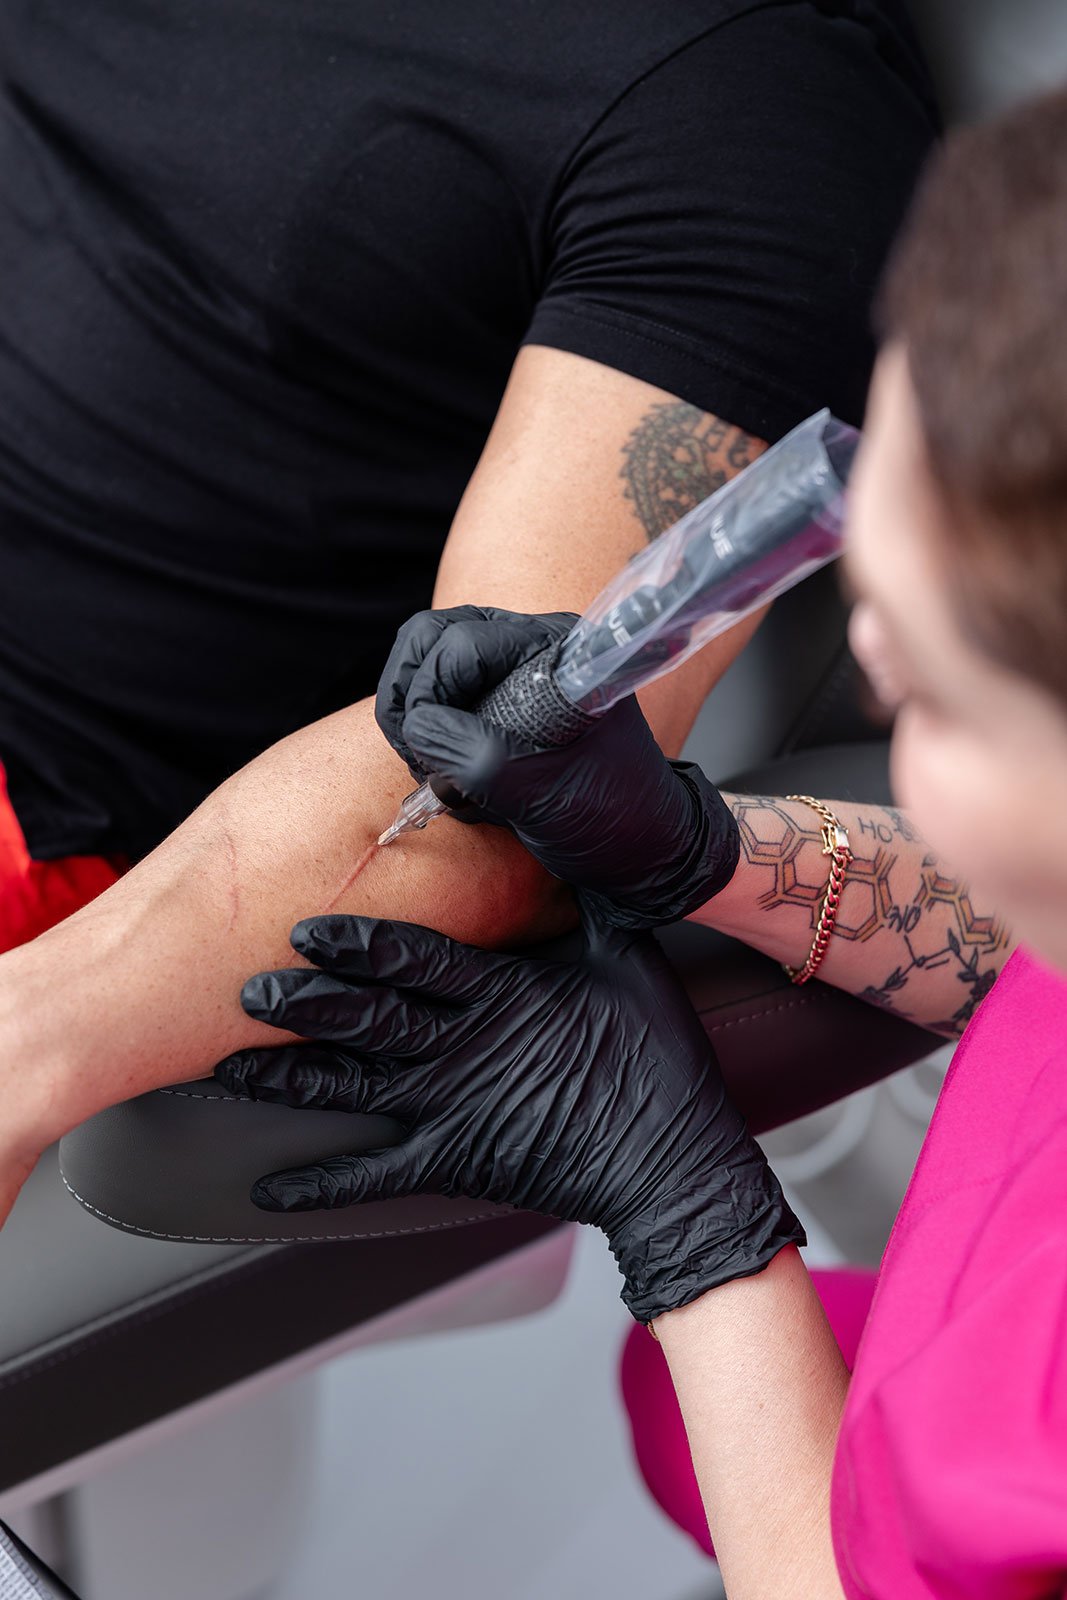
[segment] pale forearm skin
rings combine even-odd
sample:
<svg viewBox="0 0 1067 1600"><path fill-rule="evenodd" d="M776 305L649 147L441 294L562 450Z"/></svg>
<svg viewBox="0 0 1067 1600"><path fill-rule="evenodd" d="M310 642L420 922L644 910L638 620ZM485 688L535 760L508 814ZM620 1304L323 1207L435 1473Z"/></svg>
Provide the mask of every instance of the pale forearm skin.
<svg viewBox="0 0 1067 1600"><path fill-rule="evenodd" d="M896 808L831 800L826 801L848 831L854 858L847 873L833 936L817 978L948 1037L959 1036L1010 954L1013 941L1002 920L989 908L974 905L966 887L942 869L906 816ZM828 878L829 858L822 854L821 821L810 806L781 796L726 796L741 828L741 855L735 876L720 894L694 914L693 919L731 935L789 966L801 967L810 950Z"/></svg>
<svg viewBox="0 0 1067 1600"><path fill-rule="evenodd" d="M832 1549L829 1501L833 1459L848 1383L847 1369L806 1270L795 1248L784 1249L761 1273L713 1289L694 1302L657 1319L656 1328L677 1392L711 1535L730 1600L843 1600Z"/></svg>

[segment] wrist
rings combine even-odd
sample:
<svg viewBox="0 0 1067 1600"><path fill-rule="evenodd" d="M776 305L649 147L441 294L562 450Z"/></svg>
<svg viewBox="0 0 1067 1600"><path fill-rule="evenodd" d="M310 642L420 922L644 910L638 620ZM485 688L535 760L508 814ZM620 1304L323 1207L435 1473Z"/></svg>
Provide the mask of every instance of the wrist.
<svg viewBox="0 0 1067 1600"><path fill-rule="evenodd" d="M60 1088L62 1061L58 1038L52 1037L51 1017L53 1008L36 993L31 962L26 960L24 951L12 951L0 957L0 1102L4 1107L0 1170L14 1164L25 1165L28 1171L43 1150L67 1129L59 1124L58 1109L63 1100Z"/></svg>
<svg viewBox="0 0 1067 1600"><path fill-rule="evenodd" d="M768 899L777 908L780 903L775 897L777 846L772 840L767 851L761 848L763 836L754 836L745 813L766 804L749 796L723 792L722 799L739 825L740 852L733 874L720 892L690 913L691 920L750 946L783 965L804 962L811 944L810 915L808 909L785 906L783 915L768 916Z"/></svg>
<svg viewBox="0 0 1067 1600"><path fill-rule="evenodd" d="M690 864L690 884L679 916L688 915L701 904L707 904L720 895L735 878L741 855L741 836L737 818L728 799L720 793L696 764L674 761L671 765L679 782L690 794L694 824L695 849Z"/></svg>
<svg viewBox="0 0 1067 1600"><path fill-rule="evenodd" d="M818 904L792 894L790 884L810 885L812 895L825 895L829 876L823 842L812 836L808 804L795 797L763 797L728 794L722 795L740 825L741 854L730 882L714 897L691 913L692 920L748 945L789 969L800 969L809 958L819 923Z"/></svg>
<svg viewBox="0 0 1067 1600"><path fill-rule="evenodd" d="M789 1242L769 1256L756 1270L707 1290L687 1302L660 1314L647 1324L649 1332L669 1349L694 1337L702 1337L710 1321L719 1321L728 1316L740 1297L749 1298L757 1292L753 1279L763 1278L760 1290L779 1284L783 1274L792 1275L797 1269L806 1273L796 1242ZM737 1286L731 1293L731 1285Z"/></svg>
<svg viewBox="0 0 1067 1600"><path fill-rule="evenodd" d="M734 876L740 855L740 832L734 815L702 771L693 763L670 761L665 781L661 776L637 811L641 819L630 840L624 860L628 877L635 876L635 863L640 863L642 881L618 885L587 885L587 892L595 897L601 917L614 926L630 929L646 929L672 924L690 915L719 893Z"/></svg>
<svg viewBox="0 0 1067 1600"><path fill-rule="evenodd" d="M35 1156L94 1113L124 1097L121 1092L110 1092L109 1074L122 1030L122 1018L91 962L83 974L73 970L71 937L87 938L89 948L98 954L108 943L100 929L79 927L84 910L24 946L0 955L0 1096L7 1132L18 1130L18 1142ZM101 1019L111 1019L105 1029Z"/></svg>
<svg viewBox="0 0 1067 1600"><path fill-rule="evenodd" d="M746 1135L729 1167L644 1211L623 1229L609 1235L609 1244L625 1279L622 1300L637 1321L648 1324L668 1312L690 1304L712 1289L761 1272L786 1246L806 1244L805 1230L792 1210L757 1144Z"/></svg>
<svg viewBox="0 0 1067 1600"><path fill-rule="evenodd" d="M705 901L688 914L690 919L728 936L751 942L759 896L767 891L766 870L753 865L742 853L730 878L713 897ZM796 941L798 954L803 937L802 932Z"/></svg>

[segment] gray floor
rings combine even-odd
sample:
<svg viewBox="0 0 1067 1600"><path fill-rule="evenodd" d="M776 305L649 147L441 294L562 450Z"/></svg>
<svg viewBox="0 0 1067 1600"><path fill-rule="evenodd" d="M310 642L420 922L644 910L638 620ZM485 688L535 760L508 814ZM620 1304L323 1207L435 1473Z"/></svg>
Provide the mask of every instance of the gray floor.
<svg viewBox="0 0 1067 1600"><path fill-rule="evenodd" d="M708 1600L722 1593L710 1564L647 1500L631 1462L615 1382L616 1356L629 1321L618 1300L617 1271L598 1234L581 1229L567 1292L550 1310L519 1322L356 1352L333 1363L320 1378L317 1476L307 1532L292 1570L263 1600L303 1600L321 1594L400 1600L431 1594L439 1600L577 1600L609 1594L616 1600Z"/></svg>
<svg viewBox="0 0 1067 1600"><path fill-rule="evenodd" d="M405 1600L579 1600L608 1593L618 1600L722 1600L716 1572L694 1545L665 1519L647 1496L632 1462L616 1384L618 1353L630 1323L619 1301L617 1271L598 1234L576 1229L570 1273L549 1308L517 1320L369 1346L208 1407L203 1416L178 1418L161 1439L135 1441L110 1464L98 1464L74 1492L10 1520L29 1543L67 1575L84 1600L308 1600L320 1596ZM809 1263L877 1262L911 1171L950 1052L769 1137L767 1150L810 1230ZM567 1235L556 1235L548 1255L514 1257L503 1284L471 1283L449 1303L446 1328L462 1317L514 1311L520 1285L532 1305L559 1283Z"/></svg>
<svg viewBox="0 0 1067 1600"><path fill-rule="evenodd" d="M400 1600L431 1594L439 1600L581 1600L610 1593L614 1600L711 1600L722 1593L713 1567L650 1503L633 1468L615 1385L617 1351L629 1322L617 1299L616 1269L597 1235L581 1229L572 1275L562 1299L547 1311L521 1322L355 1352L333 1363L318 1379L319 1431L311 1510L290 1572L261 1600L303 1600L321 1594ZM947 1059L949 1053L765 1141L809 1225L811 1264L877 1260L908 1179Z"/></svg>

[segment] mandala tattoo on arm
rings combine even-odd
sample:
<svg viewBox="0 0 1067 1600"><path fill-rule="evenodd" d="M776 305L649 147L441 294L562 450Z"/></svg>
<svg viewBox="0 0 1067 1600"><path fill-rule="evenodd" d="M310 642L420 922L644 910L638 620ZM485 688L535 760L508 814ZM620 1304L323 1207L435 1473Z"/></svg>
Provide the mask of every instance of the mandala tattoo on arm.
<svg viewBox="0 0 1067 1600"><path fill-rule="evenodd" d="M767 445L714 415L684 401L658 402L642 419L623 448L625 460L620 475L626 482L625 497L630 500L650 542L757 458Z"/></svg>
<svg viewBox="0 0 1067 1600"><path fill-rule="evenodd" d="M833 937L862 944L881 934L880 950L889 938L893 964L883 980L858 992L861 999L914 1021L907 1008L909 987L914 1000L922 974L948 968L959 987L959 1005L936 1022L922 1017L922 1026L958 1038L995 981L1000 963L982 965L1009 946L1009 933L1002 919L976 914L967 888L941 871L934 856L924 852L917 864L914 850L901 860L900 847L920 842L920 836L905 814L891 807L878 807L862 814L850 828L853 850ZM744 857L750 864L768 866L772 876L758 903L768 912L787 904L806 908L814 931L825 891L826 867L819 824L813 814L800 816L775 797L741 796L734 804Z"/></svg>

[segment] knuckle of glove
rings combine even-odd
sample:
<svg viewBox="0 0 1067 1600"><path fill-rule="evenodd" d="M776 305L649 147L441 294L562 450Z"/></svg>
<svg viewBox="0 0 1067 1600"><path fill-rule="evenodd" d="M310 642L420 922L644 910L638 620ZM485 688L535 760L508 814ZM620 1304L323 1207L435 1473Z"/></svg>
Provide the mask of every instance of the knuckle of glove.
<svg viewBox="0 0 1067 1600"><path fill-rule="evenodd" d="M349 967L362 964L361 959L366 956L373 933L374 920L366 917L333 913L305 919L294 926L290 942L296 951L318 966L325 968L343 962Z"/></svg>
<svg viewBox="0 0 1067 1600"><path fill-rule="evenodd" d="M244 1080L242 1092L251 1098L301 1108L316 1107L333 1102L337 1094L337 1080L344 1070L339 1062L325 1060L312 1050L294 1049L272 1053L277 1059L264 1055L259 1055L251 1065Z"/></svg>
<svg viewBox="0 0 1067 1600"><path fill-rule="evenodd" d="M329 1171L322 1166L270 1175L256 1182L251 1191L252 1202L262 1209L286 1212L298 1212L335 1208L349 1203L349 1196L343 1181L335 1171Z"/></svg>

